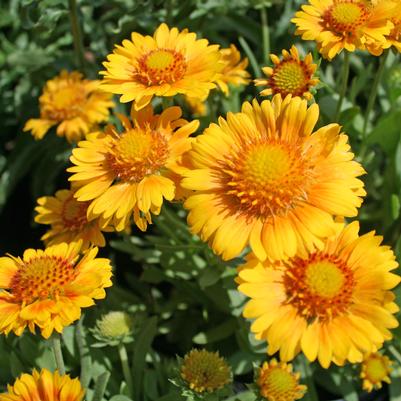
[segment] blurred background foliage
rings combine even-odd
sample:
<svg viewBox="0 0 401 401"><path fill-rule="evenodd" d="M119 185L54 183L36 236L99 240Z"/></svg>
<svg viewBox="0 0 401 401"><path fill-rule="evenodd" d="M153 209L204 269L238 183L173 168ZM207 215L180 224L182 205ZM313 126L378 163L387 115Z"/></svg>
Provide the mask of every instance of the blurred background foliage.
<svg viewBox="0 0 401 401"><path fill-rule="evenodd" d="M88 330L103 313L110 310L124 310L133 315L135 323L134 342L127 347L134 373L135 400L179 400L178 390L167 380L177 374L176 355L183 355L195 346L219 351L231 364L235 379L233 390L238 394L229 400L251 401L254 397L243 384L253 381L253 366L266 358L265 345L255 340L241 314L245 298L235 290L235 267L241 259L224 264L201 242L190 234L185 223L185 213L178 204L167 206L145 235L133 229L132 235L109 235L109 245L100 252L111 258L115 267L115 285L109 290L107 299L86 313L84 323L66 329L63 335L68 369L74 377L79 375L79 365L84 363L90 373L84 380L91 385L86 399L90 401L100 385L106 384L105 398L114 401L127 401L118 356L114 348L91 348L96 341ZM68 185L65 171L72 148L67 142L51 133L38 143L21 130L25 122L38 114L38 98L45 82L63 70L76 68L68 5L66 0L3 0L0 4L0 190L1 253L19 254L27 247L42 247L39 239L46 229L33 224L33 210L37 197L51 194ZM133 31L151 34L161 21L192 31L225 48L233 42L251 62L248 70L254 78L261 75L260 67L268 62L266 50L278 53L295 42L303 54L312 50L316 63L320 59L313 44L296 39L290 19L303 2L299 0L96 0L79 0L78 5L84 40L86 76L96 79L107 54ZM400 226L401 164L401 67L398 58L391 53L387 61L385 77L368 130L369 148L362 161L368 173L364 178L368 195L359 217L363 233L373 228L385 236L385 243L394 246L399 258L401 254ZM361 391L357 367L325 370L308 364L302 356L294 361L309 389L304 400L344 399L348 401L363 399L401 401L401 367L395 367L392 385L368 396ZM351 55L351 77L340 120L349 136L355 153L359 155L363 126L364 112L378 62L374 57L357 53ZM2 388L17 375L35 366L55 369L54 359L48 344L27 333L19 339L13 336L0 337L0 384ZM330 64L322 60L319 74L322 82L315 97L321 108L321 125L333 122L338 95L342 59L338 58ZM208 125L212 116L239 110L241 102L256 97L257 91L251 84L248 88L233 89L230 97L216 93L209 104L211 116L202 118L202 126ZM388 349L394 358L400 347L401 330L395 331L396 337ZM127 111L119 104L119 111Z"/></svg>

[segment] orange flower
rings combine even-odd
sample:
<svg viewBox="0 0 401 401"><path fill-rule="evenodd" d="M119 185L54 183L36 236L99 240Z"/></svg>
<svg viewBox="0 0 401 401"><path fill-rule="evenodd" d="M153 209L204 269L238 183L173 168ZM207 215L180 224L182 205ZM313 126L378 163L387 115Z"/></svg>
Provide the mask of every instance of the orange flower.
<svg viewBox="0 0 401 401"><path fill-rule="evenodd" d="M71 324L80 317L82 308L94 305L94 299L105 299L105 287L111 286L111 268L109 259L96 258L97 248L90 249L81 258L80 254L81 242L68 244L63 243L49 247L44 250L27 249L24 253L22 258L10 256L0 258L0 332L7 334L12 331L17 335L21 335L26 327L35 334L35 327L39 328L43 337L49 338L54 330L61 333L64 327Z"/></svg>

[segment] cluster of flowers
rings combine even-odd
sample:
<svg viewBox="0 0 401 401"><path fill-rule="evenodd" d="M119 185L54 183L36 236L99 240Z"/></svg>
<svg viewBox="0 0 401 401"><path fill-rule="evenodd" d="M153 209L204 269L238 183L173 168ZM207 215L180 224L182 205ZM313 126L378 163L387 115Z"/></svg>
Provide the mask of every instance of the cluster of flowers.
<svg viewBox="0 0 401 401"><path fill-rule="evenodd" d="M381 245L382 239L373 232L360 236L358 221L346 225L344 219L356 216L365 194L363 182L358 178L366 172L351 153L347 137L336 122L315 130L319 115L319 105L307 103L313 97L310 89L318 83L311 54L302 59L294 46L280 58L272 54L273 67L263 68L267 79L255 80L255 84L266 86L260 95L274 95L272 100L245 102L240 112L221 117L195 138L190 137L197 129L200 122L184 120L179 106L166 107L159 115L154 113L151 103L153 98L181 96L197 111L216 85L228 95L229 85L248 84L247 59L242 60L235 46L222 50L186 30L170 29L163 23L151 37L134 33L108 56L102 82L84 79L78 72L64 73L48 82L40 99L41 117L27 121L25 128L40 140L52 126L57 125L57 134L78 143L71 156L71 188L59 191L52 197L38 198L36 222L52 226L42 238L48 247L44 251L27 249L22 258L7 256L0 259L0 332L21 334L27 326L33 334L38 327L45 338L80 318L81 309L105 297L105 288L111 285L111 268L109 259L96 258L97 246L105 246L104 231L126 231L132 223L144 231L154 215L158 215L164 201L181 200L188 211L188 226L226 261L249 251L245 263L238 268L238 289L251 298L244 309L244 316L255 320L250 328L257 338L267 341L269 354L279 353L281 361L263 365L257 382L264 398L293 400L302 397L305 390L287 363L301 352L311 361L317 360L324 367L365 361L364 386L368 390L388 379L389 361L377 352L392 335L389 330L399 325L394 315L398 310L392 290L401 280L392 272L398 266L391 248ZM401 51L401 24L396 0L310 0L293 20L301 38L316 41L323 56L330 60L341 51L367 50L376 56L392 46ZM120 102L132 102L131 119L119 114L122 130L110 124L102 131L98 125L108 120L112 94L120 94ZM52 381L63 392L65 378L44 371L33 373L33 381L40 384ZM274 396L269 388L277 381L288 384L281 389L288 397ZM22 382L29 381L24 374L8 392L17 394ZM71 386L77 400L82 398L82 389L75 382ZM182 371L183 380L189 375Z"/></svg>

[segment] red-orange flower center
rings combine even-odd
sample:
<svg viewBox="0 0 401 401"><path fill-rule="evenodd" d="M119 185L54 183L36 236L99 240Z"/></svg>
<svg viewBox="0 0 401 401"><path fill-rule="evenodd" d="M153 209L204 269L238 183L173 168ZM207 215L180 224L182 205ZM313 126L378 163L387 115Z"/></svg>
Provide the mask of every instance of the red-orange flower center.
<svg viewBox="0 0 401 401"><path fill-rule="evenodd" d="M187 69L187 64L184 55L174 50L168 49L158 49L150 52L139 59L137 68L134 74L138 77L139 81L145 85L154 86L173 83L182 79Z"/></svg>
<svg viewBox="0 0 401 401"><path fill-rule="evenodd" d="M287 213L298 201L306 199L308 186L311 180L311 168L307 161L303 159L299 148L294 144L289 144L282 142L263 141L253 144L245 144L231 159L227 160L222 169L225 173L224 186L230 188L226 193L232 201L237 202L242 211L251 215L266 218Z"/></svg>
<svg viewBox="0 0 401 401"><path fill-rule="evenodd" d="M364 24L368 19L370 15L370 10L368 6L359 1L357 3L353 0L347 0L341 1L342 0L336 2L327 10L323 17L323 19L327 29L343 35L354 35L358 28Z"/></svg>
<svg viewBox="0 0 401 401"><path fill-rule="evenodd" d="M115 174L117 179L124 181L139 182L147 175L153 174L163 167L168 157L169 153L168 144L166 139L162 134L157 131L144 130L140 129L132 129L122 134L113 144L108 154L107 160L110 168Z"/></svg>
<svg viewBox="0 0 401 401"><path fill-rule="evenodd" d="M69 120L81 115L86 99L86 93L82 84L70 83L67 87L60 88L50 94L50 101L45 106L43 110L43 117L53 120L60 121Z"/></svg>
<svg viewBox="0 0 401 401"><path fill-rule="evenodd" d="M308 69L303 61L287 60L289 61L282 61L274 70L269 83L272 88L274 93L279 93L284 97L289 94L296 96L301 96L309 89L308 85L311 78L312 78L312 74L308 72Z"/></svg>
<svg viewBox="0 0 401 401"><path fill-rule="evenodd" d="M30 304L36 300L53 299L62 294L64 286L74 280L76 276L76 272L73 263L70 261L58 256L43 255L34 257L28 261L20 264L17 272L13 278L10 287L11 292L18 301Z"/></svg>
<svg viewBox="0 0 401 401"><path fill-rule="evenodd" d="M286 302L298 308L299 314L310 320L318 319L323 321L328 320L345 312L350 305L353 291L355 284L353 273L344 262L331 255L316 253L306 260L299 258L294 259L289 262L284 273L283 282L288 299Z"/></svg>
<svg viewBox="0 0 401 401"><path fill-rule="evenodd" d="M61 218L65 227L71 230L77 230L81 229L84 225L88 223L87 216L87 209L90 202L78 202L72 194L67 198L64 201L61 208Z"/></svg>

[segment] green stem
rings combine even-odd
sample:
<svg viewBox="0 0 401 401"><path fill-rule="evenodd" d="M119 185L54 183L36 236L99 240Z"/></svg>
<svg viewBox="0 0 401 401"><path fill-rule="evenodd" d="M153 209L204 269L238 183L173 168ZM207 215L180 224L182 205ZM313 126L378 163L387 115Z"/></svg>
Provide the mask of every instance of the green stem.
<svg viewBox="0 0 401 401"><path fill-rule="evenodd" d="M389 51L386 51L381 58L380 62L379 67L375 76L371 92L368 99L368 103L365 116L362 134L362 143L361 148L360 157L362 160L364 156L366 152L367 143L366 145L368 123L369 123L370 116L374 106L378 91L378 88L382 78L385 66Z"/></svg>
<svg viewBox="0 0 401 401"><path fill-rule="evenodd" d="M248 44L242 36L241 35L238 39L239 42L247 56L254 72L255 79L256 78L260 78L261 76L260 68L252 51Z"/></svg>
<svg viewBox="0 0 401 401"><path fill-rule="evenodd" d="M268 17L266 8L262 6L260 11L261 15L262 29L262 38L263 48L264 60L266 64L269 63L270 45L270 38L268 21Z"/></svg>
<svg viewBox="0 0 401 401"><path fill-rule="evenodd" d="M73 37L75 56L76 54L77 67L84 71L85 62L83 42L81 27L79 23L77 3L76 0L68 0L69 4L69 11L71 27Z"/></svg>
<svg viewBox="0 0 401 401"><path fill-rule="evenodd" d="M60 375L65 375L65 368L64 361L62 353L61 344L61 335L58 333L54 333L52 339L52 347L56 362L56 365Z"/></svg>
<svg viewBox="0 0 401 401"><path fill-rule="evenodd" d="M128 360L128 356L126 350L126 349L123 343L120 343L118 347L119 356L121 361L122 368L124 377L127 384L129 395L132 399L133 393L133 380L131 371Z"/></svg>
<svg viewBox="0 0 401 401"><path fill-rule="evenodd" d="M83 321L84 315L82 315L76 326L75 337L76 335L76 340L80 357L81 368L80 379L81 384L85 389L88 388L89 384L91 380L91 373L92 363L90 354L89 349L86 343L84 334Z"/></svg>
<svg viewBox="0 0 401 401"><path fill-rule="evenodd" d="M392 345L391 344L388 348L390 352L400 365L401 365L401 353Z"/></svg>
<svg viewBox="0 0 401 401"><path fill-rule="evenodd" d="M350 59L349 52L345 50L344 51L344 61L342 75L342 83L340 93L340 95L335 115L335 121L339 123L339 116L340 118L342 104L345 97L349 77L350 67Z"/></svg>

